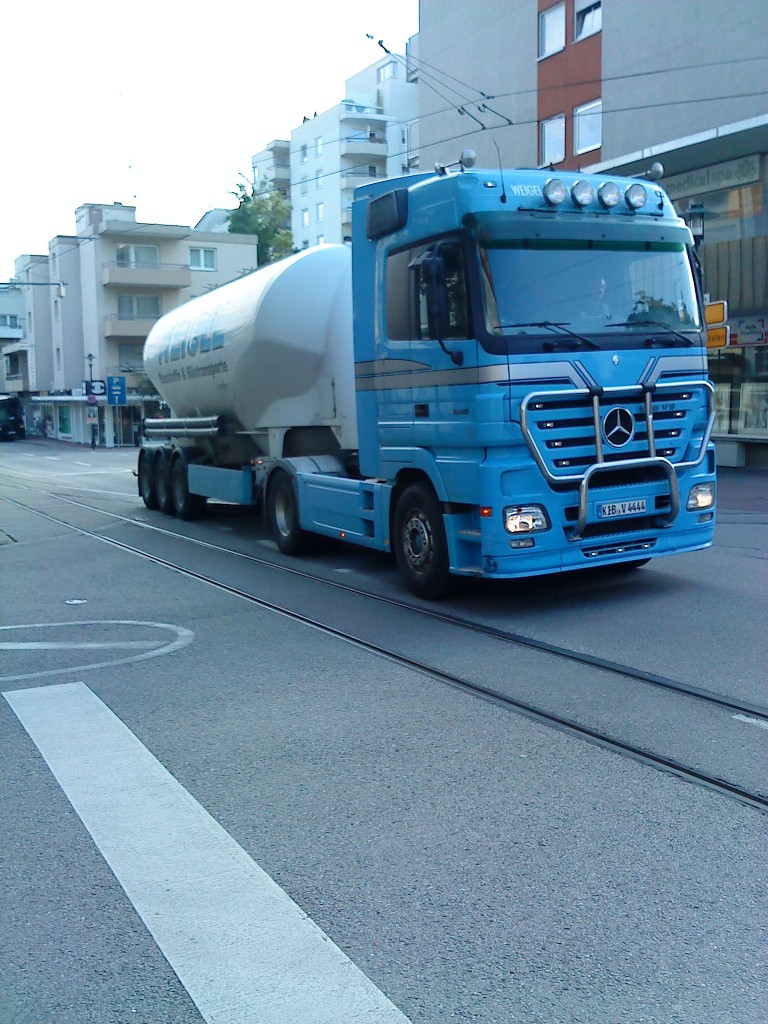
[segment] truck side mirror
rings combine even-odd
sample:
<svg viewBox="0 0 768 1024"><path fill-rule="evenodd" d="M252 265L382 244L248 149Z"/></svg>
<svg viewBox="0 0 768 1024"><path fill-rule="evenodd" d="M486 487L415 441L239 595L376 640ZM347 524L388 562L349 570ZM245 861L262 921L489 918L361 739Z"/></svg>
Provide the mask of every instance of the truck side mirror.
<svg viewBox="0 0 768 1024"><path fill-rule="evenodd" d="M448 333L449 325L445 270L445 262L442 256L429 254L423 259L421 264L422 278L426 292L428 327L430 336L439 341L443 341Z"/></svg>

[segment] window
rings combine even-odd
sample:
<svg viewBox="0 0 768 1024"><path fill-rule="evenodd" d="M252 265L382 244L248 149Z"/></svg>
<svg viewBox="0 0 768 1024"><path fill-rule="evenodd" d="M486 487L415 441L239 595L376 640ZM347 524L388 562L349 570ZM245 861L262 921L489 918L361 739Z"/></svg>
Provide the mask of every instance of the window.
<svg viewBox="0 0 768 1024"><path fill-rule="evenodd" d="M301 226L305 228L309 226L309 210L304 208L301 213Z"/></svg>
<svg viewBox="0 0 768 1024"><path fill-rule="evenodd" d="M600 147L602 143L602 100L596 100L574 109L574 152L578 154Z"/></svg>
<svg viewBox="0 0 768 1024"><path fill-rule="evenodd" d="M377 175L377 169L375 165L369 165L368 167L368 171L369 177L376 177Z"/></svg>
<svg viewBox="0 0 768 1024"><path fill-rule="evenodd" d="M19 322L19 318L17 315L7 314L0 314L0 327L12 328L17 329L21 326Z"/></svg>
<svg viewBox="0 0 768 1024"><path fill-rule="evenodd" d="M539 58L544 58L564 49L565 45L565 4L561 3L542 12L539 16Z"/></svg>
<svg viewBox="0 0 768 1024"><path fill-rule="evenodd" d="M117 303L118 319L123 320L146 319L158 319L161 315L159 295L117 295Z"/></svg>
<svg viewBox="0 0 768 1024"><path fill-rule="evenodd" d="M119 267L159 267L160 263L159 256L159 250L157 246L148 245L118 244L116 248L116 262Z"/></svg>
<svg viewBox="0 0 768 1024"><path fill-rule="evenodd" d="M316 206L316 220L319 222L323 222L324 218L324 204L319 202Z"/></svg>
<svg viewBox="0 0 768 1024"><path fill-rule="evenodd" d="M540 128L540 162L542 166L559 163L565 159L565 116L561 114L542 122Z"/></svg>
<svg viewBox="0 0 768 1024"><path fill-rule="evenodd" d="M324 244L325 239L323 235L318 235L316 241L316 245L320 245Z"/></svg>
<svg viewBox="0 0 768 1024"><path fill-rule="evenodd" d="M303 164L308 162L308 148L307 144L303 144L300 148L300 160L302 164Z"/></svg>
<svg viewBox="0 0 768 1024"><path fill-rule="evenodd" d="M315 186L316 190L322 189L323 185L323 172L321 168L316 172L315 181Z"/></svg>
<svg viewBox="0 0 768 1024"><path fill-rule="evenodd" d="M395 62L389 62L377 69L377 81L379 84L389 79L397 77L397 70Z"/></svg>
<svg viewBox="0 0 768 1024"><path fill-rule="evenodd" d="M403 251L388 257L386 289L387 317L387 333L391 340L430 339L429 321L426 297L426 285L422 278L421 257L436 250L433 244ZM463 248L456 241L443 241L439 243L439 255L443 260L448 319L448 327L444 340L469 338L469 318Z"/></svg>
<svg viewBox="0 0 768 1024"><path fill-rule="evenodd" d="M600 31L602 27L602 13L601 0L575 0L574 6L575 24L574 40L577 41Z"/></svg>
<svg viewBox="0 0 768 1024"><path fill-rule="evenodd" d="M142 346L128 343L118 343L118 361L120 372L139 372L143 370Z"/></svg>
<svg viewBox="0 0 768 1024"><path fill-rule="evenodd" d="M316 137L315 142L315 153L316 157L322 156L323 150L323 137Z"/></svg>
<svg viewBox="0 0 768 1024"><path fill-rule="evenodd" d="M191 247L190 250L190 268L194 270L216 271L216 250Z"/></svg>
<svg viewBox="0 0 768 1024"><path fill-rule="evenodd" d="M307 178L303 177L301 180L301 194L306 194L308 190Z"/></svg>

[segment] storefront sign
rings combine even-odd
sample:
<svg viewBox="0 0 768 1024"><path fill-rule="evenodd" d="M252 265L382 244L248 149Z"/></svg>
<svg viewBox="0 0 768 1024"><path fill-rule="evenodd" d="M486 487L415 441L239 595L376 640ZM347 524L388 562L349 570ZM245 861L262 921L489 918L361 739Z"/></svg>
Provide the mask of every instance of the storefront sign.
<svg viewBox="0 0 768 1024"><path fill-rule="evenodd" d="M758 155L753 155L663 178L661 183L667 193L673 201L679 198L738 187L760 180L760 160Z"/></svg>

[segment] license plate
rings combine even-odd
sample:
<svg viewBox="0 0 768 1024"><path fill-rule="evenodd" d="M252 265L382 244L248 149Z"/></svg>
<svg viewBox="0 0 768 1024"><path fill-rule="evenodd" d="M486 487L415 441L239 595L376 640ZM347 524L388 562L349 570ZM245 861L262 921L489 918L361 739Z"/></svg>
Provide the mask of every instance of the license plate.
<svg viewBox="0 0 768 1024"><path fill-rule="evenodd" d="M638 515L646 513L646 499L635 500L600 504L597 509L598 517L602 519Z"/></svg>

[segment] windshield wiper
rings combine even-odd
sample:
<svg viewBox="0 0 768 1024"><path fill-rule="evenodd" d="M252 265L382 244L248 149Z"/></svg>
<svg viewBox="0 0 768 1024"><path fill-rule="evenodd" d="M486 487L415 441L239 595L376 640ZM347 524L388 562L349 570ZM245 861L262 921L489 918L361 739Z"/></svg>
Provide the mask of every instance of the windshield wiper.
<svg viewBox="0 0 768 1024"><path fill-rule="evenodd" d="M561 330L565 335L577 342L576 348L586 347L599 350L600 346L592 340L574 332L567 327L565 323L546 321L541 321L537 322L524 322L498 325L500 330L526 327L545 328L553 331L557 329ZM549 351L554 351L560 347L560 343L556 341L552 342L544 343L544 348Z"/></svg>
<svg viewBox="0 0 768 1024"><path fill-rule="evenodd" d="M695 344L690 338L675 330L665 323L648 319L644 320L633 320L611 325L617 327L651 326L665 331L677 338L681 340L683 344L689 347ZM653 339L648 339L645 344L649 347L653 347Z"/></svg>

